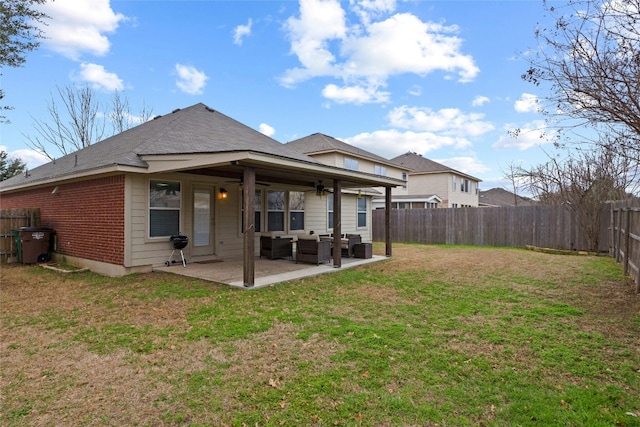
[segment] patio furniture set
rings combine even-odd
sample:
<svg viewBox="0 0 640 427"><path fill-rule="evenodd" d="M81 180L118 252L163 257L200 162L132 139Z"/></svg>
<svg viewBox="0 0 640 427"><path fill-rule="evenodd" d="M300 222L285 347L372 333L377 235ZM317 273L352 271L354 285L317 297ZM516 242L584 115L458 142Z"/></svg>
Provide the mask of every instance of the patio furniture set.
<svg viewBox="0 0 640 427"><path fill-rule="evenodd" d="M331 261L333 248L333 237L330 235L319 235L311 234L299 235L294 238L269 234L260 236L260 257L264 256L270 259L286 258L294 259L293 245L296 244L295 257L295 262L310 263L317 265ZM353 234L341 235L341 256L348 258L354 257L359 258L371 258L372 254L371 243L362 243L361 235Z"/></svg>

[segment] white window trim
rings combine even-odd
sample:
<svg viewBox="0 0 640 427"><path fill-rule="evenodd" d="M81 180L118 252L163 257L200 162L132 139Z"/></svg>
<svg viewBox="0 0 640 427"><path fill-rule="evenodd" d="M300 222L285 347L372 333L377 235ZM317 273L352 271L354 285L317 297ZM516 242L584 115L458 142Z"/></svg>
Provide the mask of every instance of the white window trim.
<svg viewBox="0 0 640 427"><path fill-rule="evenodd" d="M181 233L183 225L184 201L183 193L184 189L184 184L182 181L174 179L151 178L147 180L146 191L146 200L147 204L145 232L145 240L151 241L166 240L167 236L151 236L151 210L178 211L178 233ZM173 208L151 207L151 182L154 181L177 183L180 187L180 206L177 208Z"/></svg>

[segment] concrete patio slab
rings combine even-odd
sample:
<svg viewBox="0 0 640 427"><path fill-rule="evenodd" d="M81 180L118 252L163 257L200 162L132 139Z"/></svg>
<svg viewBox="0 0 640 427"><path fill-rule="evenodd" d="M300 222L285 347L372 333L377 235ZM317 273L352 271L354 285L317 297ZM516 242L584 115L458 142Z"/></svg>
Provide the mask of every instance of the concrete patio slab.
<svg viewBox="0 0 640 427"><path fill-rule="evenodd" d="M257 289L288 281L330 273L338 272L346 268L351 268L388 259L383 256L375 255L370 259L348 258L342 258L342 268L334 268L332 264L322 264L318 266L309 264L296 263L291 260L272 260L256 258L255 263L255 282L253 287L249 288L245 287L243 281L243 259L231 259L214 262L208 261L188 263L184 268L181 263L154 268L155 271L162 271L228 285L233 287L245 289Z"/></svg>

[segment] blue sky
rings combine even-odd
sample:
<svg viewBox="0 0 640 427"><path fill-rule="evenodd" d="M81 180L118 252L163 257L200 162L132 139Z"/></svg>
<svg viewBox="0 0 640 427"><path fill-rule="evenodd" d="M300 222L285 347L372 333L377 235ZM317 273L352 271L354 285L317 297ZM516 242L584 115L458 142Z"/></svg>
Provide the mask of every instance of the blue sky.
<svg viewBox="0 0 640 427"><path fill-rule="evenodd" d="M389 159L410 150L481 179L481 189L509 186L502 178L510 163L536 164L546 160L543 150L552 150L552 145L539 137L544 126L535 101L547 93L519 78L528 66L521 56L535 45L534 30L543 17L541 1L486 1L316 0L286 1L56 0L44 9L53 18L45 30L48 36L39 49L29 54L24 68L3 69L2 86L6 93L5 103L15 108L7 114L10 124L2 124L0 148L23 159L32 168L44 161L28 147L26 135L34 136L33 119L48 120L47 103L56 96L56 87L87 84L94 88L101 102L108 105L116 89L128 98L133 114L146 105L157 116L201 102L284 143L319 131ZM525 130L518 139L512 139L507 132L517 127Z"/></svg>

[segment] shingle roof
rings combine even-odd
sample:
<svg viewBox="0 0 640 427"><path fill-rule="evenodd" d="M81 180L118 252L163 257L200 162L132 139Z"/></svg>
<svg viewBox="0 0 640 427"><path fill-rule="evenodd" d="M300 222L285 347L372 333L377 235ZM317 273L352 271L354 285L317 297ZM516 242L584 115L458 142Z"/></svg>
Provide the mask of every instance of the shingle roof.
<svg viewBox="0 0 640 427"><path fill-rule="evenodd" d="M303 154L311 155L320 153L337 151L372 160L380 163L389 164L394 164L387 159L339 140L333 137L320 133L315 133L310 135L287 143L287 146Z"/></svg>
<svg viewBox="0 0 640 427"><path fill-rule="evenodd" d="M491 188L493 189L485 190L480 192L479 201L481 205L496 206L501 207L516 206L516 196L517 198L517 206L533 206L537 204L535 201L525 197L517 196L513 193L501 188Z"/></svg>
<svg viewBox="0 0 640 427"><path fill-rule="evenodd" d="M164 115L118 134L73 153L29 171L29 178L22 174L0 183L0 188L7 188L37 181L69 176L114 165L142 168L148 167L141 156L149 155L211 153L249 151L263 153L301 161L317 163L317 161L201 103Z"/></svg>
<svg viewBox="0 0 640 427"><path fill-rule="evenodd" d="M408 152L398 156L390 160L392 163L411 169L413 173L428 173L447 172L451 172L471 178L477 181L481 180L472 176L449 167L412 152Z"/></svg>

